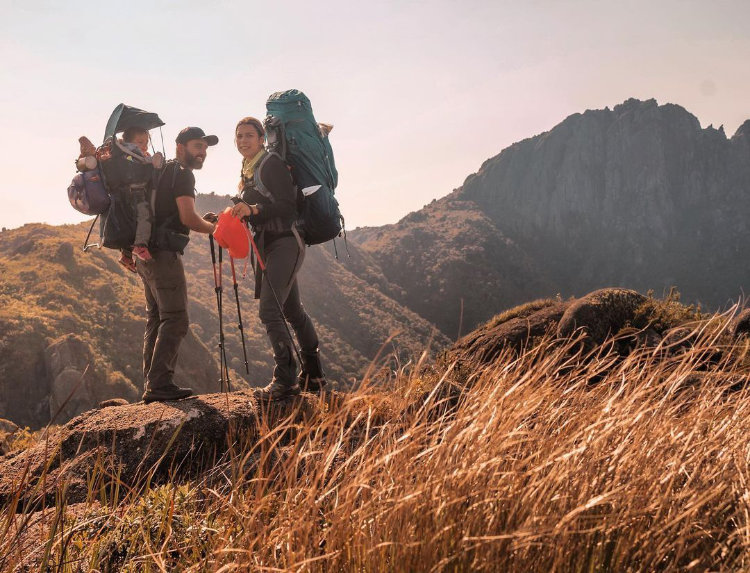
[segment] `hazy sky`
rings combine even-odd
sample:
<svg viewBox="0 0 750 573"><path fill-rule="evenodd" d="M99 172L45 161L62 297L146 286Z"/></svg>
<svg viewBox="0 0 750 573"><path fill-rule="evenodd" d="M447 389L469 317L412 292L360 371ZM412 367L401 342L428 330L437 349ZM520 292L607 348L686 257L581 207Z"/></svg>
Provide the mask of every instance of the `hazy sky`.
<svg viewBox="0 0 750 573"><path fill-rule="evenodd" d="M78 135L86 134L98 145L111 110L120 102L158 112L167 125L163 129L168 156L174 156L174 135L185 125L197 125L221 138L196 177L199 192L235 193L241 159L233 144L233 127L243 115L263 117L268 94L293 87L303 90L311 99L317 120L335 124L331 138L340 174L337 194L349 227L390 223L457 187L486 160L513 142L549 129L573 112L615 105L631 97L681 104L704 124L724 125L729 137L750 114L750 1L532 1L324 1L173 1L68 2L0 0L0 124L5 129L0 145L0 226L15 227L27 222L73 223L86 219L69 206L65 191L74 173Z"/></svg>

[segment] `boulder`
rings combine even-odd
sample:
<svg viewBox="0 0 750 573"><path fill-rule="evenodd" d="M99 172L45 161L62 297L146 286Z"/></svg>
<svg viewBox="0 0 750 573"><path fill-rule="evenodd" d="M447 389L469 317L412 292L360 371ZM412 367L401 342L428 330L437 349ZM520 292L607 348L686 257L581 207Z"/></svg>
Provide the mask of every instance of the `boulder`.
<svg viewBox="0 0 750 573"><path fill-rule="evenodd" d="M578 330L584 334L584 347L589 350L602 343L609 336L618 333L628 322L632 320L638 307L646 301L647 297L635 291L621 288L605 288L593 292L575 301L567 308L558 325L557 335L562 338L568 338L574 336Z"/></svg>
<svg viewBox="0 0 750 573"><path fill-rule="evenodd" d="M731 321L729 328L732 335L736 337L750 334L750 308L745 308Z"/></svg>
<svg viewBox="0 0 750 573"><path fill-rule="evenodd" d="M0 418L0 433L9 434L13 433L19 430L19 426L11 421L4 419Z"/></svg>
<svg viewBox="0 0 750 573"><path fill-rule="evenodd" d="M523 349L530 339L552 332L570 304L569 302L554 302L527 315L522 315L489 327L480 328L465 336L455 343L452 348L448 351L448 355L463 360L473 360L482 363L491 363L505 348L510 348L517 352Z"/></svg>
<svg viewBox="0 0 750 573"><path fill-rule="evenodd" d="M119 406L123 406L128 404L127 400L119 398L115 398L107 400L102 401L98 404L100 409L105 408Z"/></svg>
<svg viewBox="0 0 750 573"><path fill-rule="evenodd" d="M112 468L124 486L132 486L149 473L153 483L193 477L204 468L213 466L226 451L228 444L240 441L257 441L260 432L272 429L282 421L308 421L320 411L321 404L327 408L340 398L333 393L328 393L323 404L318 396L304 394L291 400L268 404L257 391L248 390L232 393L202 395L175 402L119 405L88 411L72 420L53 434L43 437L37 445L0 459L0 507L21 491L21 504L28 502L34 504L43 500L54 505L58 487L65 486L67 503L84 502L90 490L88 480L103 468Z"/></svg>

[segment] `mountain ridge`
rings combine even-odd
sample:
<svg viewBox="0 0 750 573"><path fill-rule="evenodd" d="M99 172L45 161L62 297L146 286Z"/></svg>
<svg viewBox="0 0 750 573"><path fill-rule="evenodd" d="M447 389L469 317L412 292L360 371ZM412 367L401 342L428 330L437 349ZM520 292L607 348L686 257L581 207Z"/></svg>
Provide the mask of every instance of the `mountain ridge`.
<svg viewBox="0 0 750 573"><path fill-rule="evenodd" d="M352 232L353 241L379 261L388 279L404 290L403 300L415 299L434 269L426 265L416 269L391 262L412 259L408 237L417 226L437 226L445 213L463 210L471 214L466 221L484 219L494 228L488 233L501 236L515 246L514 259L525 261L521 273L504 271L515 268L506 255L491 256L487 237L474 237L474 244L454 245L458 251L484 250L484 255L469 261L465 276L488 273L505 276L507 285L491 297L475 295L471 287L461 290L463 300L440 300L420 312L450 336L455 336L459 322L455 309L462 306L472 328L498 311L534 298L577 295L609 285L661 293L676 285L687 300L717 308L738 297L750 278L739 264L750 255L748 246L750 207L746 195L750 187L750 120L743 123L730 139L721 128L701 127L698 119L681 106L631 98L611 108L572 114L550 130L515 143L482 163L480 169L466 178L463 185L390 226L358 229ZM418 246L438 256L444 245L436 240ZM453 316L442 316L440 308L453 308ZM412 277L426 275L420 282Z"/></svg>
<svg viewBox="0 0 750 573"><path fill-rule="evenodd" d="M320 331L323 355L330 375L341 389L356 384L377 354L392 355L392 364L380 363L379 368L397 368L427 348L440 348L506 308L538 298L577 296L607 286L662 293L676 284L686 301L720 308L750 284L750 272L744 263L750 255L750 119L729 139L722 128L701 127L698 119L679 105L629 99L613 108L573 114L548 131L513 144L485 162L458 189L389 225L351 230L349 252L336 261L327 247L311 247L301 277L304 301ZM66 393L80 383L90 395L64 412L67 417L116 390L135 400L141 383L139 347L143 324L139 281L116 265L115 252L93 251L84 257L75 246L82 243L86 224L57 227L30 225L0 233L0 346L6 358L0 363L0 417L30 425L46 423L53 405L63 403ZM184 259L189 282L191 323L187 372L200 392L215 389L218 325L207 240L194 234ZM264 333L249 305L249 280L240 283L252 376L244 386L262 385L272 365ZM243 388L242 361L226 264L225 269L225 330L233 376ZM210 194L197 197L198 210L220 212L229 202L229 197ZM86 349L76 337L100 341L90 373L85 372ZM396 331L403 332L399 348L389 342ZM86 307L80 298L91 295L96 300ZM87 322L79 317L86 310L95 316Z"/></svg>

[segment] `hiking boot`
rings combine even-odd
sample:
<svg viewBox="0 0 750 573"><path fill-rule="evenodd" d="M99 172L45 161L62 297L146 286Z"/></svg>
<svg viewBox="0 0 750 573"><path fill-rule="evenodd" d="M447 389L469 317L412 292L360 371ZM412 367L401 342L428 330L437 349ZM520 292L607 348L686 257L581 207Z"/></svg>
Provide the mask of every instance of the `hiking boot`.
<svg viewBox="0 0 750 573"><path fill-rule="evenodd" d="M173 384L153 389L149 389L144 392L142 399L147 404L156 401L162 402L167 401L174 401L186 398L192 395L193 393L192 389L179 387Z"/></svg>
<svg viewBox="0 0 750 573"><path fill-rule="evenodd" d="M304 391L313 392L319 392L326 386L327 382L321 366L318 348L311 351L301 350L302 369L296 381Z"/></svg>
<svg viewBox="0 0 750 573"><path fill-rule="evenodd" d="M295 381L291 384L285 384L278 380L275 379L260 391L272 401L279 401L294 397L299 395L301 391L299 386Z"/></svg>
<svg viewBox="0 0 750 573"><path fill-rule="evenodd" d="M131 255L127 254L127 252L123 251L120 258L118 259L118 263L122 265L124 268L133 273L137 272L135 261L133 260Z"/></svg>
<svg viewBox="0 0 750 573"><path fill-rule="evenodd" d="M296 363L294 359L292 348L289 344L287 340L279 340L274 343L274 361L275 363L271 383L262 389L265 398L269 398L273 401L282 400L299 395L300 389L296 381Z"/></svg>
<svg viewBox="0 0 750 573"><path fill-rule="evenodd" d="M134 255L143 261L149 261L153 259L147 247L145 246L134 246L132 251Z"/></svg>
<svg viewBox="0 0 750 573"><path fill-rule="evenodd" d="M314 393L322 391L327 384L327 380L324 376L320 377L313 377L302 372L301 372L298 377L297 381L302 391Z"/></svg>

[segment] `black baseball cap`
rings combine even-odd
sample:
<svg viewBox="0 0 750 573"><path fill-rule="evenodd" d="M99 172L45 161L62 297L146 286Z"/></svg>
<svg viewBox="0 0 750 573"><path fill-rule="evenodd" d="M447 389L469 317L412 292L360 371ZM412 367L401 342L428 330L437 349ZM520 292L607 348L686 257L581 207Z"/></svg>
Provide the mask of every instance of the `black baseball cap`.
<svg viewBox="0 0 750 573"><path fill-rule="evenodd" d="M186 144L188 141L196 139L201 139L205 141L208 146L212 146L218 144L218 137L214 135L206 135L202 128L192 126L191 127L187 127L180 131L175 141L179 144Z"/></svg>

